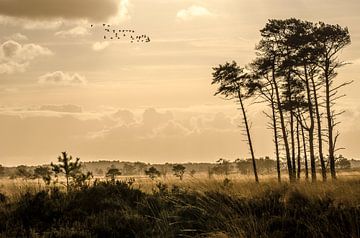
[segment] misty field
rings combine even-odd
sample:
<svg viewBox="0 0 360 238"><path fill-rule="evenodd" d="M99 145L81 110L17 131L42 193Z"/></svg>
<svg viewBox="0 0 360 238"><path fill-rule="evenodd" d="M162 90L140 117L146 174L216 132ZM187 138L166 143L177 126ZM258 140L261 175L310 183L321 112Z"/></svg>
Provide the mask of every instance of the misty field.
<svg viewBox="0 0 360 238"><path fill-rule="evenodd" d="M124 177L113 180L99 180L88 186L66 192L62 186L45 186L42 182L34 180L27 181L20 179L14 180L4 179L0 180L1 201L0 206L0 237L360 237L360 177L358 171L339 173L338 181L313 183L302 181L292 184L287 182L277 183L275 175L261 177L261 184L256 184L250 177L237 175L208 177L204 174L186 177L181 181L175 177L152 179L137 176L134 181Z"/></svg>

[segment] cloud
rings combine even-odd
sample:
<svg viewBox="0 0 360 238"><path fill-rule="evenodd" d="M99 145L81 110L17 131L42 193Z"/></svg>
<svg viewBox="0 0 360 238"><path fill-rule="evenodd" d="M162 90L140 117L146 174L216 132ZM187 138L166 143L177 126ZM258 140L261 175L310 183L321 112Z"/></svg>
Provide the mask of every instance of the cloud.
<svg viewBox="0 0 360 238"><path fill-rule="evenodd" d="M90 33L88 29L82 26L77 26L75 27L67 30L61 31L59 31L55 33L56 36L65 37L63 38L70 37L77 37L81 36L90 35Z"/></svg>
<svg viewBox="0 0 360 238"><path fill-rule="evenodd" d="M131 18L129 14L130 0L121 0L118 9L118 13L114 16L110 18L108 22L111 24L119 24L119 22L122 22L130 19Z"/></svg>
<svg viewBox="0 0 360 238"><path fill-rule="evenodd" d="M186 9L179 10L177 13L176 17L181 20L185 21L190 20L196 17L200 17L213 16L213 14L206 8L201 6L193 5Z"/></svg>
<svg viewBox="0 0 360 238"><path fill-rule="evenodd" d="M12 40L8 40L0 45L0 74L2 73L11 74L17 72L24 72L32 60L40 56L47 55L52 55L53 53L48 49L39 45L31 43L29 44L21 44L17 42Z"/></svg>
<svg viewBox="0 0 360 238"><path fill-rule="evenodd" d="M211 128L221 130L233 129L235 126L236 128L235 124L232 119L227 116L223 113L216 113L216 114L211 117L212 118L203 119L199 120L198 124L205 128Z"/></svg>
<svg viewBox="0 0 360 238"><path fill-rule="evenodd" d="M20 33L15 33L9 36L5 37L6 40L23 41L29 40L28 39L28 37Z"/></svg>
<svg viewBox="0 0 360 238"><path fill-rule="evenodd" d="M185 136L191 133L192 131L185 127L185 126L178 122L172 121L170 121L165 124L165 125L155 129L155 133L158 137L162 137L181 136Z"/></svg>
<svg viewBox="0 0 360 238"><path fill-rule="evenodd" d="M84 76L82 76L77 73L72 74L68 73L65 73L61 71L54 71L56 72L48 73L39 77L39 83L44 84L64 85L83 85L87 84L87 81Z"/></svg>
<svg viewBox="0 0 360 238"><path fill-rule="evenodd" d="M60 19L46 20L31 20L23 18L20 18L5 16L0 15L0 24L5 25L16 27L20 26L27 30L40 29L42 30L55 29L65 24L65 21Z"/></svg>
<svg viewBox="0 0 360 238"><path fill-rule="evenodd" d="M5 42L0 46L2 57L8 59L20 60L25 61L32 60L37 57L43 55L51 55L52 53L50 50L39 45L31 43L32 44L26 44L22 45L19 43L15 41L11 40Z"/></svg>
<svg viewBox="0 0 360 238"><path fill-rule="evenodd" d="M0 0L0 25L19 26L29 30L38 29L42 30L57 29L63 26L72 26L72 27L85 24L88 25L91 23L101 23L105 22L114 25L118 24L131 18L128 9L130 6L129 0L105 0L101 1L97 0L29 0L25 1L19 0L10 1L6 0L2 1Z"/></svg>
<svg viewBox="0 0 360 238"><path fill-rule="evenodd" d="M53 160L52 158L56 159L55 155L61 151L65 150L69 150L73 151L77 148L79 143L84 143L84 135L93 130L100 130L108 123L104 120L94 119L81 119L76 116L78 114L63 114L55 113L50 115L44 111L41 116L38 112L37 115L15 114L10 114L0 113L0 129L4 134L9 135L9 139L0 138L0 142L5 150L0 150L0 156L4 159L3 155L10 155L7 159L0 161L3 163L13 164L20 163L48 163ZM32 159L27 156L36 154L36 160ZM14 160L9 157L16 156L19 160ZM27 113L31 114L32 112Z"/></svg>
<svg viewBox="0 0 360 238"><path fill-rule="evenodd" d="M172 111L160 111L150 107L143 112L139 121L130 124L111 127L106 129L92 134L88 141L87 152L108 157L114 157L129 160L129 159L162 162L191 160L194 161L214 161L221 156L230 156L236 158L241 150L246 151L246 144L239 146L239 141L241 141L241 134L237 127L231 124L231 121L222 114L218 114L205 115L201 113L196 113L195 120L198 119L209 122L206 126L199 125L189 122L194 119L194 116L189 116L181 120L177 117L175 117ZM215 125L221 121L230 124L222 126Z"/></svg>
<svg viewBox="0 0 360 238"><path fill-rule="evenodd" d="M102 41L104 42L96 42L92 45L92 49L95 51L99 51L103 50L109 46L111 44L107 41Z"/></svg>
<svg viewBox="0 0 360 238"><path fill-rule="evenodd" d="M0 15L18 18L23 18L33 20L45 20L62 18L65 19L86 19L94 21L102 21L106 20L110 17L114 16L119 12L122 1L116 0L50 0L25 0L27 1L19 0L7 0L3 1L0 1Z"/></svg>
<svg viewBox="0 0 360 238"><path fill-rule="evenodd" d="M168 122L173 119L173 114L169 111L167 111L163 113L161 113L157 111L153 108L149 108L148 110L147 108L143 114L143 124L150 127L155 127Z"/></svg>
<svg viewBox="0 0 360 238"><path fill-rule="evenodd" d="M116 113L107 111L94 113L83 111L79 113L62 113L82 110L78 105L42 105L39 110L0 109L0 131L9 136L0 138L0 142L3 146L0 152L0 157L5 158L4 163L41 163L48 163L50 158L56 159L57 153L66 149L86 160L106 159L139 160L150 162L214 161L221 157L232 159L248 156L248 149L240 130L233 122L233 116L211 112L194 111L180 113L177 109L165 110L150 108L143 111L119 109ZM254 142L258 144L262 154L272 150L272 144L261 145L259 139L266 141L272 139L264 134L268 132L263 130L258 134L254 134ZM36 161L30 156L35 154L38 156Z"/></svg>
<svg viewBox="0 0 360 238"><path fill-rule="evenodd" d="M49 111L58 112L75 113L80 113L82 112L82 108L81 107L77 105L68 104L66 105L43 105L39 107L39 110L42 111Z"/></svg>
<svg viewBox="0 0 360 238"><path fill-rule="evenodd" d="M135 117L133 113L131 111L127 110L118 110L117 112L113 114L113 117L120 121L123 124L130 124L135 122Z"/></svg>

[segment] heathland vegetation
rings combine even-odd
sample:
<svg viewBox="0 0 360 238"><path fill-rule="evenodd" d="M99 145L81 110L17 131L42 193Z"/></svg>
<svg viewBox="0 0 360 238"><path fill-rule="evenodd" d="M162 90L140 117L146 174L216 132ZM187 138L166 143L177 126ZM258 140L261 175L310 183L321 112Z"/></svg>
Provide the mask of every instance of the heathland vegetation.
<svg viewBox="0 0 360 238"><path fill-rule="evenodd" d="M79 158L74 159L63 151L56 164L41 166L32 170L23 166L16 169L22 171L24 182L13 179L16 189L10 190L3 184L0 188L0 237L177 237L181 236L210 237L359 237L360 233L360 189L359 170L348 168L348 163L343 163L339 169L342 173L347 173L348 177L342 176L336 181L324 183L310 183L305 181L294 183L279 183L271 176L272 172L264 170L268 177L260 184L250 181L247 175L241 175L241 170L246 171L252 168L252 159L244 166L243 162L235 164L222 159L212 166L211 173L188 171L186 165L172 165L172 174L166 178L160 171L161 167L148 166L143 170L147 178L138 175L122 176L122 170L129 167L128 163L120 169L112 164L103 175L94 177L91 172L85 170ZM38 183L30 183L31 179L37 179ZM239 171L234 173L234 164ZM3 183L10 179L1 178Z"/></svg>

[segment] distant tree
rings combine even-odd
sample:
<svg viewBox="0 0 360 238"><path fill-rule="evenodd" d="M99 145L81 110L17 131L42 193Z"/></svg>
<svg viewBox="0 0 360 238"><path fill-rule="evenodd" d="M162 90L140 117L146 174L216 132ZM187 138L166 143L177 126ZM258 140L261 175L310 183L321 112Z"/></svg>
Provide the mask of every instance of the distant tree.
<svg viewBox="0 0 360 238"><path fill-rule="evenodd" d="M230 161L225 159L220 158L217 162L217 165L213 168L214 172L214 173L219 174L223 174L227 176L229 174L231 167Z"/></svg>
<svg viewBox="0 0 360 238"><path fill-rule="evenodd" d="M349 169L351 168L351 164L350 159L349 161L346 157L345 159L342 155L338 155L340 156L336 159L336 163L335 164L338 169Z"/></svg>
<svg viewBox="0 0 360 238"><path fill-rule="evenodd" d="M126 175L134 175L135 171L136 171L136 167L133 165L129 163L125 163L125 164L122 170L125 176Z"/></svg>
<svg viewBox="0 0 360 238"><path fill-rule="evenodd" d="M93 176L92 172L88 171L87 173L77 173L74 177L74 186L77 188L85 188L90 186L90 181L93 177Z"/></svg>
<svg viewBox="0 0 360 238"><path fill-rule="evenodd" d="M101 175L105 174L104 173L103 169L99 168L98 168L95 170L96 174Z"/></svg>
<svg viewBox="0 0 360 238"><path fill-rule="evenodd" d="M148 168L147 167L146 163L140 162L135 162L134 165L136 168L137 169L137 173L139 174L143 173L144 169Z"/></svg>
<svg viewBox="0 0 360 238"><path fill-rule="evenodd" d="M192 169L190 172L190 176L193 177L195 176L196 172L196 170Z"/></svg>
<svg viewBox="0 0 360 238"><path fill-rule="evenodd" d="M114 166L111 166L106 173L106 177L110 177L112 181L116 181L115 180L116 177L121 175L122 174L120 170L119 172L119 169Z"/></svg>
<svg viewBox="0 0 360 238"><path fill-rule="evenodd" d="M251 161L248 159L249 160L237 159L235 160L236 166L238 170L241 174L247 174L251 169Z"/></svg>
<svg viewBox="0 0 360 238"><path fill-rule="evenodd" d="M49 185L51 181L51 178L52 172L50 168L46 166L40 166L34 169L34 178L41 178L47 186L48 185Z"/></svg>
<svg viewBox="0 0 360 238"><path fill-rule="evenodd" d="M145 174L151 178L149 179L152 179L153 180L161 175L160 171L159 171L154 167L153 166L149 168L150 169L145 170Z"/></svg>
<svg viewBox="0 0 360 238"><path fill-rule="evenodd" d="M5 169L0 163L0 177L4 175L5 173Z"/></svg>
<svg viewBox="0 0 360 238"><path fill-rule="evenodd" d="M168 171L167 164L163 165L160 169L160 172L163 177L166 178Z"/></svg>
<svg viewBox="0 0 360 238"><path fill-rule="evenodd" d="M183 178L184 172L185 174L185 169L186 169L183 165L179 164L175 164L177 165L174 165L172 170L173 170L175 176L180 178L181 181Z"/></svg>
<svg viewBox="0 0 360 238"><path fill-rule="evenodd" d="M214 173L213 168L209 166L207 170L208 177L209 179L212 178Z"/></svg>
<svg viewBox="0 0 360 238"><path fill-rule="evenodd" d="M17 177L20 177L24 179L30 179L33 175L33 173L26 167L28 166L22 165L21 165L16 168L16 172L15 172Z"/></svg>
<svg viewBox="0 0 360 238"><path fill-rule="evenodd" d="M277 162L277 161L271 159L267 156L264 158L260 157L262 158L257 159L258 170L262 172L269 173L273 171L276 166Z"/></svg>
<svg viewBox="0 0 360 238"><path fill-rule="evenodd" d="M60 174L64 174L66 181L66 190L69 191L71 179L74 180L77 174L80 173L81 166L80 158L76 158L74 162L72 155L68 156L67 152L62 152L61 156L58 157L58 160L59 164L55 164L51 163L52 170L55 174L56 177Z"/></svg>

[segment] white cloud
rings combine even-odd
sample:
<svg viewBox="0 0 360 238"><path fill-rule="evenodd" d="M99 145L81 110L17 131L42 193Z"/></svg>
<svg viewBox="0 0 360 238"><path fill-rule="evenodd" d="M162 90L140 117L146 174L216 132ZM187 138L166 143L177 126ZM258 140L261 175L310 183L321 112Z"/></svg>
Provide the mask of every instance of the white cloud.
<svg viewBox="0 0 360 238"><path fill-rule="evenodd" d="M185 21L190 20L196 17L202 17L209 16L213 16L213 14L206 8L201 6L193 5L186 9L179 10L177 13L176 17L181 20Z"/></svg>
<svg viewBox="0 0 360 238"><path fill-rule="evenodd" d="M61 31L59 31L55 33L56 36L65 37L76 37L83 36L91 34L90 33L88 29L82 26L77 26L75 27L67 30Z"/></svg>
<svg viewBox="0 0 360 238"><path fill-rule="evenodd" d="M65 73L61 71L54 71L56 72L48 73L39 77L39 81L38 82L42 84L46 84L65 85L83 85L87 84L87 81L84 76L82 76L77 73L72 74L68 73Z"/></svg>
<svg viewBox="0 0 360 238"><path fill-rule="evenodd" d="M5 63L1 62L0 65L0 74L11 74L17 72L24 72L28 66L29 64L27 62L23 63L18 63L11 61Z"/></svg>
<svg viewBox="0 0 360 238"><path fill-rule="evenodd" d="M185 126L178 122L172 121L170 121L165 125L155 129L155 133L154 134L159 137L163 137L180 136L185 136L191 133L192 131L185 127Z"/></svg>
<svg viewBox="0 0 360 238"><path fill-rule="evenodd" d="M27 36L24 35L20 33L15 33L13 34L4 38L7 40L22 41L24 41L28 40Z"/></svg>
<svg viewBox="0 0 360 238"><path fill-rule="evenodd" d="M52 52L48 49L39 45L31 43L29 44L21 44L17 42L12 40L8 40L0 45L0 74L2 73L11 74L17 72L24 72L32 60L40 56L47 55L52 55Z"/></svg>
<svg viewBox="0 0 360 238"><path fill-rule="evenodd" d="M130 1L131 0L121 0L119 5L117 14L114 16L110 18L108 22L111 24L117 24L120 22L127 21L125 20L130 20L131 17L129 13Z"/></svg>
<svg viewBox="0 0 360 238"><path fill-rule="evenodd" d="M83 108L77 105L69 104L66 105L43 105L39 107L39 110L42 111L50 111L57 112L74 113L81 113Z"/></svg>
<svg viewBox="0 0 360 238"><path fill-rule="evenodd" d="M102 42L96 42L92 45L92 49L96 51L100 51L108 47L110 44L108 41L104 41Z"/></svg>
<svg viewBox="0 0 360 238"><path fill-rule="evenodd" d="M113 114L113 117L120 121L123 124L130 124L135 122L135 117L133 113L131 111L127 110L119 110Z"/></svg>

